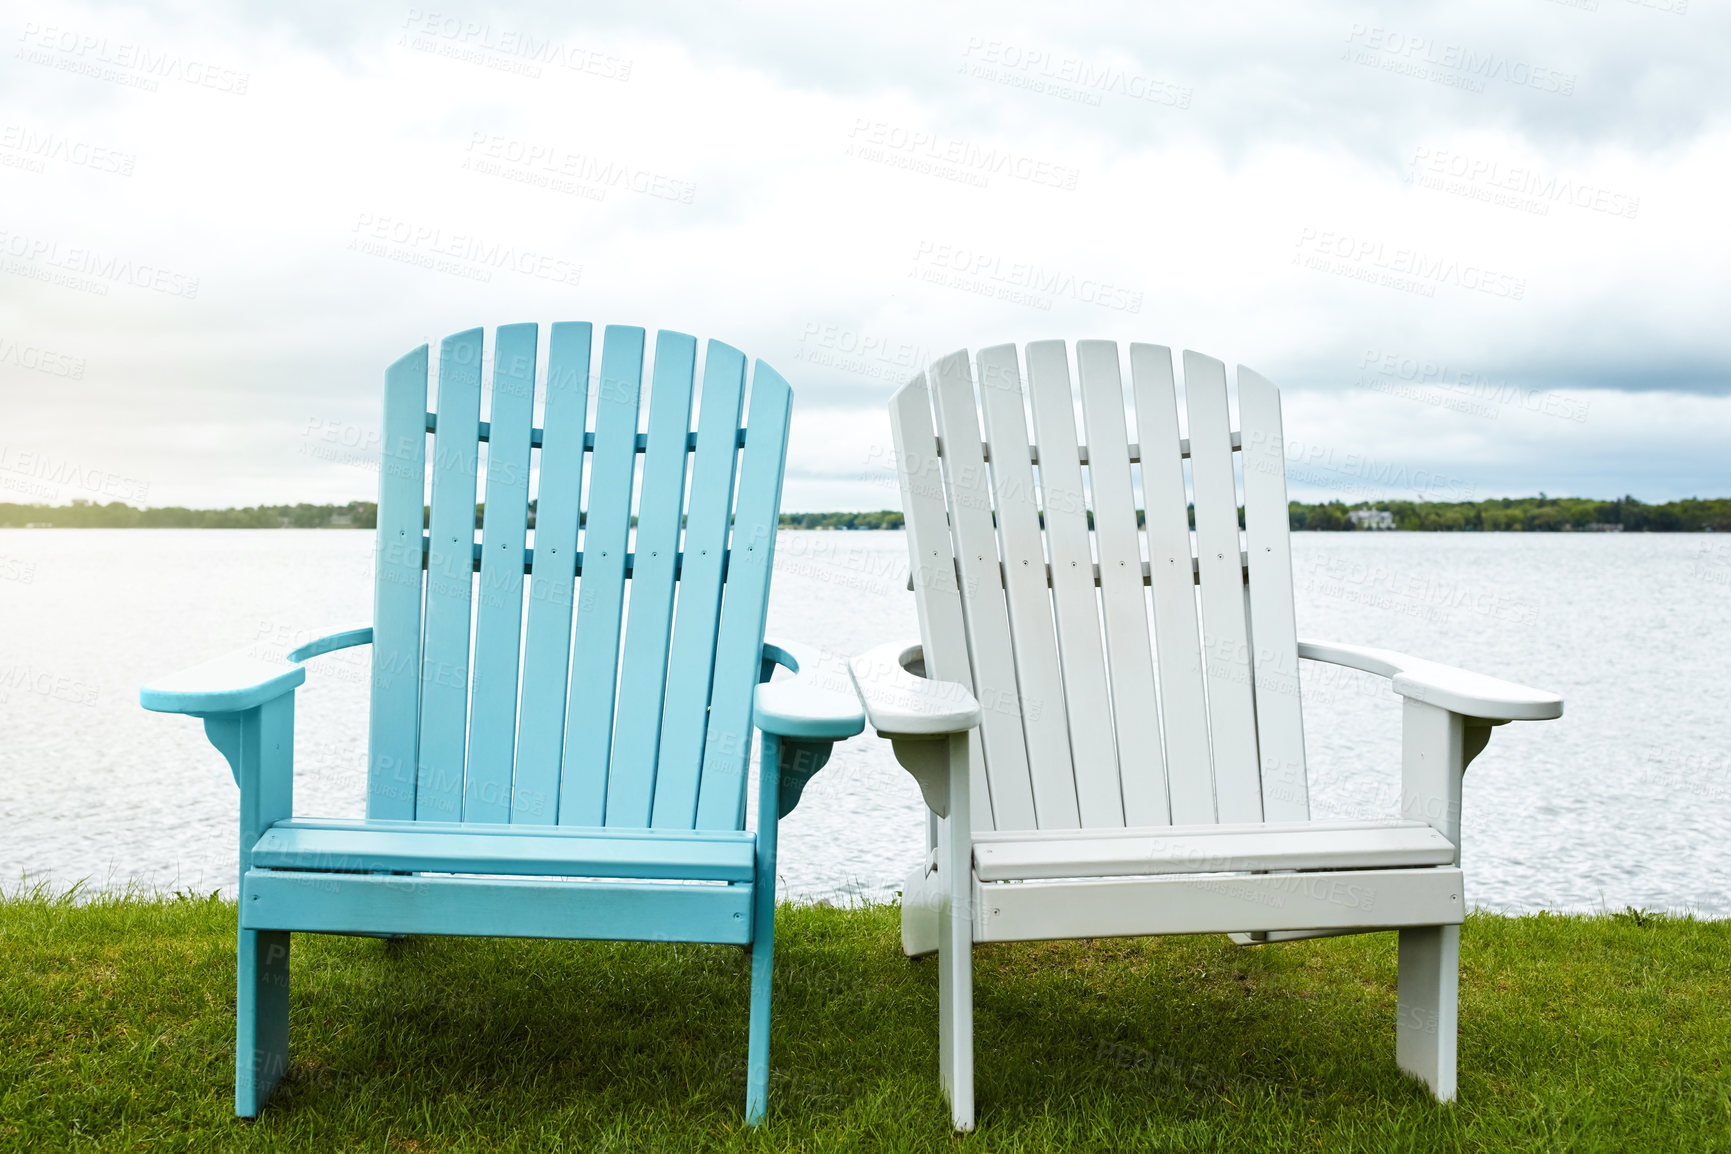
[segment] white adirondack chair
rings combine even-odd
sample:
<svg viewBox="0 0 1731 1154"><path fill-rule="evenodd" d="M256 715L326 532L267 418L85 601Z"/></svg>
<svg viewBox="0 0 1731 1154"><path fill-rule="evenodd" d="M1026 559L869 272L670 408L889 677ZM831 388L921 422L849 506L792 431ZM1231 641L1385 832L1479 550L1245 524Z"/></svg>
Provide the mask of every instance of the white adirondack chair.
<svg viewBox="0 0 1731 1154"><path fill-rule="evenodd" d="M940 1067L957 1129L971 1129L974 1115L970 946L975 942L1226 932L1243 944L1391 929L1400 931L1396 1060L1446 1102L1455 1096L1457 957L1466 898L1459 866L1461 774L1499 723L1560 717L1558 696L1374 648L1296 640L1279 392L1257 373L1238 368L1239 432L1231 429L1225 365L1189 351L1183 355L1188 438L1181 438L1170 350L1131 344L1129 406L1114 342L1077 342L1082 425L1079 432L1066 344L1050 340L1026 346L1026 388L1014 345L978 353L978 391L966 350L948 356L894 394L891 415L921 639L879 647L852 664L870 722L917 780L932 814L929 859L908 877L902 901L905 952L940 954ZM1387 677L1405 703L1400 818L1380 821L1311 821L1299 696L1298 659L1331 662ZM1245 528L1240 531L1234 453L1240 454ZM1137 464L1147 525L1137 524Z"/></svg>

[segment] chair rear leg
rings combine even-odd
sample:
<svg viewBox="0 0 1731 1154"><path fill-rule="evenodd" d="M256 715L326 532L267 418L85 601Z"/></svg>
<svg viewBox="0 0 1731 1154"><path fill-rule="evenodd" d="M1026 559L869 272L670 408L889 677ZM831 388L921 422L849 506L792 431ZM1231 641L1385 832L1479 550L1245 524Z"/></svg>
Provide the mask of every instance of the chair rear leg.
<svg viewBox="0 0 1731 1154"><path fill-rule="evenodd" d="M1439 1101L1450 1102L1456 1097L1456 1070L1459 925L1447 925L1400 930L1399 937L1397 1036L1397 1062L1402 1069L1424 1081Z"/></svg>
<svg viewBox="0 0 1731 1154"><path fill-rule="evenodd" d="M290 933L281 931L256 931L241 929L238 934L235 1112L238 1117L256 1117L288 1066L288 1047L290 975L289 955Z"/></svg>

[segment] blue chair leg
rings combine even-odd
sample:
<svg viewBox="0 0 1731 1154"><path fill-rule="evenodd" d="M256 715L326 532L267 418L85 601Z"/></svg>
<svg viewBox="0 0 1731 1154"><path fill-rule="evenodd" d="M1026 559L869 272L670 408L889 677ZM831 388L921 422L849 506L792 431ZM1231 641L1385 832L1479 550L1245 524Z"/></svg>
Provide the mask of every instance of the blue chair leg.
<svg viewBox="0 0 1731 1154"><path fill-rule="evenodd" d="M289 957L290 933L279 931L256 931L240 929L238 937L235 1111L238 1117L256 1117L287 1068L290 980Z"/></svg>
<svg viewBox="0 0 1731 1154"><path fill-rule="evenodd" d="M766 1111L770 1066L770 1038L776 874L775 866L779 812L780 740L772 734L762 736L756 870L754 878L750 1015L748 1049L746 1122L753 1126L760 1124Z"/></svg>

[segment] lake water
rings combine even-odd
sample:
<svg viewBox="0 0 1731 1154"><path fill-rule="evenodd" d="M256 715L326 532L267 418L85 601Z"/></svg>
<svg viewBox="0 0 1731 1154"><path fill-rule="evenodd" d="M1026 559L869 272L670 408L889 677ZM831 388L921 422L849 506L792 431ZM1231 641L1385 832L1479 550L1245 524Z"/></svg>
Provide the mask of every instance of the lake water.
<svg viewBox="0 0 1731 1154"><path fill-rule="evenodd" d="M1502 726L1466 776L1463 857L1471 903L1500 911L1620 909L1629 906L1731 916L1731 543L1708 535L1299 534L1294 539L1300 636L1388 647L1557 691L1567 699L1563 720ZM34 884L234 891L237 790L197 720L143 712L136 691L149 677L279 636L370 617L371 532L0 530L0 885ZM923 808L914 784L870 734L843 744L782 827L781 873L786 893L802 900L888 898L923 848ZM917 633L902 533L782 533L768 633L844 655ZM1307 664L1304 705L1316 816L1389 817L1398 807L1400 704L1378 678ZM362 811L368 649L315 660L297 702L297 812L357 817Z"/></svg>

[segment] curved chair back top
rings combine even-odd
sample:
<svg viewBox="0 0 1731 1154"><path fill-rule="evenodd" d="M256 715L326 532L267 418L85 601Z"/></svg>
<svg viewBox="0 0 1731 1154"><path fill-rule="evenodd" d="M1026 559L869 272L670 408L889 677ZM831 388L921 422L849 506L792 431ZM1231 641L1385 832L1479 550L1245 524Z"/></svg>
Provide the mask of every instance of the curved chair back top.
<svg viewBox="0 0 1731 1154"><path fill-rule="evenodd" d="M983 709L972 786L976 829L1027 830L1304 820L1309 813L1300 706L1284 451L1278 390L1251 369L1237 369L1240 429L1231 428L1226 368L1219 360L1183 353L1184 428L1169 348L1130 344L1126 390L1119 347L1110 341L1077 341L1074 366L1064 341L984 348L973 362L965 350L943 358L893 396L891 414L928 676L970 685Z"/></svg>
<svg viewBox="0 0 1731 1154"><path fill-rule="evenodd" d="M752 688L758 679L791 399L786 381L759 360L752 375L746 421L746 357L724 343L708 341L696 403L698 341L685 333L658 332L647 389L644 329L609 325L593 373L590 323L555 323L543 348L536 324L501 325L490 344L478 328L443 339L435 368L424 345L387 369L377 531L368 817L384 819L711 829L743 829ZM437 380L436 411L428 402L430 368Z"/></svg>

